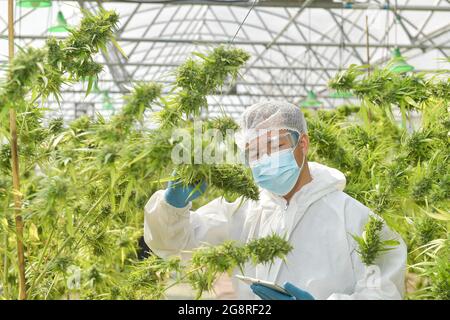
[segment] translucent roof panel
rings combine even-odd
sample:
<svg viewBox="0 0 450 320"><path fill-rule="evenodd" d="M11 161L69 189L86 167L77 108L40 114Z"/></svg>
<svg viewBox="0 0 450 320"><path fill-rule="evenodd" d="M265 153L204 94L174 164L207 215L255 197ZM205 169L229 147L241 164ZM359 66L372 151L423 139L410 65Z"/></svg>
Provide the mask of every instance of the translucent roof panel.
<svg viewBox="0 0 450 320"><path fill-rule="evenodd" d="M173 79L173 70L194 51L204 51L218 45L230 43L247 50L252 56L233 89L210 97L211 114L218 113L221 107L237 117L247 105L263 99L285 99L296 104L303 100L309 90L314 90L327 107L334 107L337 102L329 97L327 82L336 72L353 64L367 64L367 38L371 65L383 65L389 60L391 49L399 47L402 54L418 70L438 70L446 66L442 59L450 55L450 3L445 0L422 1L404 0L393 1L273 0L255 2L237 1L202 1L198 0L166 1L139 0L124 1L52 1L52 7L37 9L15 8L16 46L41 46L49 35L47 28L53 24L60 9L70 24L75 26L81 19L80 6L93 11L97 10L100 5L108 9L115 9L120 15L120 29L117 36L120 44L129 57L126 61L113 47L109 51L109 56L98 55L98 60L105 64L105 70L101 75L99 86L103 93L90 95L85 98L82 83L64 89L64 101L60 110L50 101L52 108L69 119L84 112L101 112L108 116L114 111L103 109L105 99L120 109L123 94L127 92L134 81L157 81L168 85ZM7 0L0 0L0 60L3 64L7 59Z"/></svg>

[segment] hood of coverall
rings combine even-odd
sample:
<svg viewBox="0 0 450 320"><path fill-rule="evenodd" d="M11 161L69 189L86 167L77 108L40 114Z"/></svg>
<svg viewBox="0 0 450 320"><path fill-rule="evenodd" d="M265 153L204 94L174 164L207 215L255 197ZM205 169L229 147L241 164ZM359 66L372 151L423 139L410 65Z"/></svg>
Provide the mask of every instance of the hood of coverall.
<svg viewBox="0 0 450 320"><path fill-rule="evenodd" d="M256 210L250 213L254 217L249 217L253 222L247 221L251 224L256 227L249 232L247 241L253 238L258 238L267 236L273 233L286 236L289 241L296 227L311 205L329 193L337 191L341 191L345 188L346 182L344 174L340 171L315 162L308 163L312 178L311 182L303 186L292 198L288 206L285 199L266 190L261 189L261 198L259 202L260 210ZM276 282L283 261L278 258L272 266L266 265L258 265L255 269L257 278L266 280ZM252 294L248 288L243 288L240 284L241 298L251 298ZM253 266L246 266L253 269ZM248 273L253 275L253 272Z"/></svg>

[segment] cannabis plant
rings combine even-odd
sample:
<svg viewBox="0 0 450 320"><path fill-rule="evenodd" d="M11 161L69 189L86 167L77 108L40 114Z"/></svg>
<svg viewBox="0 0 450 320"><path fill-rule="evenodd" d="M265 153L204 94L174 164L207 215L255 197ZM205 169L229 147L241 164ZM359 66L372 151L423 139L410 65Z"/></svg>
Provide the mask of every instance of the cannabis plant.
<svg viewBox="0 0 450 320"><path fill-rule="evenodd" d="M394 249L392 248L400 243L396 240L381 240L381 234L383 227L383 221L373 216L370 216L368 221L361 236L356 235L352 235L353 239L357 242L358 246L357 252L360 257L362 262L367 266L374 264L376 260L381 254L385 252Z"/></svg>

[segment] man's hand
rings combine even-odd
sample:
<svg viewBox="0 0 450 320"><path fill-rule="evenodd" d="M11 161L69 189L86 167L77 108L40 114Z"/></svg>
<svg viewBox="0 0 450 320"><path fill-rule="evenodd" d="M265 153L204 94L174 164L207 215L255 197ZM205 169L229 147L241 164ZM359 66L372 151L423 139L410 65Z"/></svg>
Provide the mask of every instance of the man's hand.
<svg viewBox="0 0 450 320"><path fill-rule="evenodd" d="M283 286L288 293L289 294L284 294L261 284L253 284L250 286L253 292L257 295L263 300L314 300L314 297L309 293L300 289L287 281Z"/></svg>

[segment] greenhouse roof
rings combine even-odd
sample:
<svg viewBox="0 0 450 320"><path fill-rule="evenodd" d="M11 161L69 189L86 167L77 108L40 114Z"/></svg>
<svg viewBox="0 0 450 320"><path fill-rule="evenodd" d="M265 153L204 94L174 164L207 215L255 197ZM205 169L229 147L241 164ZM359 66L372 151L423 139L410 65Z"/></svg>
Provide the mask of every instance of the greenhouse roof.
<svg viewBox="0 0 450 320"><path fill-rule="evenodd" d="M41 46L48 36L64 37L66 33L51 33L47 30L55 25L58 11L62 12L69 26L77 24L81 17L80 7L94 11L101 6L107 9L116 9L121 18L117 39L129 59L125 59L112 45L108 55L97 57L106 66L98 84L98 90L85 97L85 89L81 83L64 89L64 100L59 111L56 102L50 101L51 108L57 113L63 112L67 119L86 113L102 112L107 115L121 106L123 94L127 93L133 81L151 80L169 84L173 78L173 70L179 65L194 51L203 52L217 45L231 43L248 51L252 56L235 85L209 97L211 115L224 110L235 116L239 115L246 106L262 99L285 99L299 105L312 89L326 107L333 107L336 103L327 87L327 82L335 73L351 64L367 64L369 55L371 65L385 65L390 58L392 49L398 47L403 57L418 71L448 68L444 59L450 54L450 2L445 0L427 1L400 0L396 1L270 0L256 2L250 1L221 0L205 1L198 0L168 1L134 0L128 1L52 1L52 6L45 8L31 8L15 7L15 24L16 46ZM7 63L7 0L0 0L0 63Z"/></svg>

